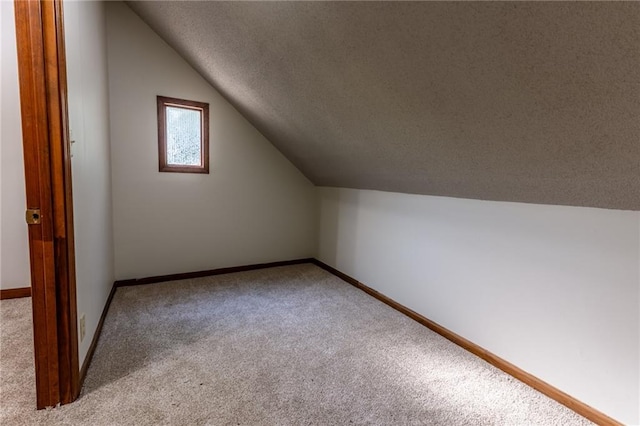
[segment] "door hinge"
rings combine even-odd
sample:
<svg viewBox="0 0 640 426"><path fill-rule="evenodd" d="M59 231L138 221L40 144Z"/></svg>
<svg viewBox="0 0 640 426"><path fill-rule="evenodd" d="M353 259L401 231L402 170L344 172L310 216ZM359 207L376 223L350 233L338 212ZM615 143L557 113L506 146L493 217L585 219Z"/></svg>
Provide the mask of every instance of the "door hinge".
<svg viewBox="0 0 640 426"><path fill-rule="evenodd" d="M26 220L27 224L31 225L40 224L41 222L41 214L40 209L27 209L26 212Z"/></svg>

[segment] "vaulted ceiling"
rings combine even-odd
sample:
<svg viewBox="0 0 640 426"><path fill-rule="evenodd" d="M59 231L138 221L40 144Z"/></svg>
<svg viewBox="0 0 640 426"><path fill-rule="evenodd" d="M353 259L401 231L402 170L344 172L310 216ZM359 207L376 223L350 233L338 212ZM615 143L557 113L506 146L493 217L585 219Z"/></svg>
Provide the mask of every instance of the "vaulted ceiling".
<svg viewBox="0 0 640 426"><path fill-rule="evenodd" d="M640 210L640 3L475 2L142 2L127 4L202 75L315 184L469 198Z"/></svg>

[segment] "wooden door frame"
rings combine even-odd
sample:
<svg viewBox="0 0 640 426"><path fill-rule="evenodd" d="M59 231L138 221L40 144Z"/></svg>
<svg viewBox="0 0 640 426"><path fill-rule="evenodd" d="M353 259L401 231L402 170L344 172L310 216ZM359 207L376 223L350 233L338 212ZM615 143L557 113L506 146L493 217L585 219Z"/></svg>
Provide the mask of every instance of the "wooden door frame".
<svg viewBox="0 0 640 426"><path fill-rule="evenodd" d="M37 405L38 409L71 402L77 398L80 389L79 374L72 192L71 187L71 162L68 126L66 68L62 0L15 0L15 12L25 171L27 209L40 209L41 223L29 225L29 249L30 253Z"/></svg>

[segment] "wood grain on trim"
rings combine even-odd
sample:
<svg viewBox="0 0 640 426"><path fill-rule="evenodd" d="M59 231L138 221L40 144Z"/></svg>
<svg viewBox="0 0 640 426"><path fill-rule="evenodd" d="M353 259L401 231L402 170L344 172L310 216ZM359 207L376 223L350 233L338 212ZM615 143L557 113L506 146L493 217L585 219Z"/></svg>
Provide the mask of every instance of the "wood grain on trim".
<svg viewBox="0 0 640 426"><path fill-rule="evenodd" d="M159 159L159 172L189 173L198 173L209 174L209 104L207 103L168 97L162 96L157 96L158 137ZM201 137L200 142L201 164L192 166L171 164L167 163L167 144L166 111L166 107L174 107L194 110L200 112L201 118Z"/></svg>
<svg viewBox="0 0 640 426"><path fill-rule="evenodd" d="M79 394L79 370L78 347L75 253L71 158L71 147L69 131L67 88L67 72L63 6L61 0L54 1L43 1L43 30L45 34L45 51L47 57L56 58L55 64L48 63L47 74L56 76L49 79L50 98L48 102L50 122L49 126L50 142L52 193L54 207L55 239L54 246L57 252L56 265L58 341L60 394L61 404L73 402Z"/></svg>
<svg viewBox="0 0 640 426"><path fill-rule="evenodd" d="M41 3L16 1L15 6L16 31L23 139L23 151L25 167L26 208L41 208L42 225L28 225L29 240L33 313L36 398L38 408L55 405L60 401L58 385L55 279L51 271L55 270L54 262L51 195L48 150L47 87L45 74L44 47ZM47 309L50 305L54 310Z"/></svg>
<svg viewBox="0 0 640 426"><path fill-rule="evenodd" d="M16 298L31 297L31 287L22 287L24 288L0 289L0 300L12 299Z"/></svg>
<svg viewBox="0 0 640 426"><path fill-rule="evenodd" d="M76 394L79 382L78 377L76 303L70 156L68 132L66 73L62 0L23 1L15 0L16 34L25 173L26 208L41 210L41 223L28 225L33 313L34 347L37 408L43 408L71 402Z"/></svg>
<svg viewBox="0 0 640 426"><path fill-rule="evenodd" d="M540 379L536 377L461 336L432 321L420 314L395 301L344 273L314 258L312 263L365 292L384 303L449 340L517 379L567 407L582 416L597 424L605 426L621 426L622 424L596 409L580 401Z"/></svg>
<svg viewBox="0 0 640 426"><path fill-rule="evenodd" d="M81 368L79 375L79 384L78 393L82 386L86 377L87 372L93 358L100 335L103 328L104 322L112 302L116 289L115 282L112 287L103 310L99 321L94 334L86 356Z"/></svg>
<svg viewBox="0 0 640 426"><path fill-rule="evenodd" d="M299 259L266 263L239 266L222 268L194 272L157 276L135 279L120 280L115 282L113 286L118 287L149 284L188 279L198 278L217 275L240 272L269 268L294 265L308 263L313 263L315 259L309 258Z"/></svg>

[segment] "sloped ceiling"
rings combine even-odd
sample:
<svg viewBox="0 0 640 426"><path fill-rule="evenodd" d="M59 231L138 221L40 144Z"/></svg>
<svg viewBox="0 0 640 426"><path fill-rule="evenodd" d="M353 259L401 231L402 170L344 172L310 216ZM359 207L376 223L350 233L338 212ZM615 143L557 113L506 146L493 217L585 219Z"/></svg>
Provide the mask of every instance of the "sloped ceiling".
<svg viewBox="0 0 640 426"><path fill-rule="evenodd" d="M129 2L130 7L214 86L316 185L334 186L470 198L640 210L640 3L474 2L161 2Z"/></svg>

